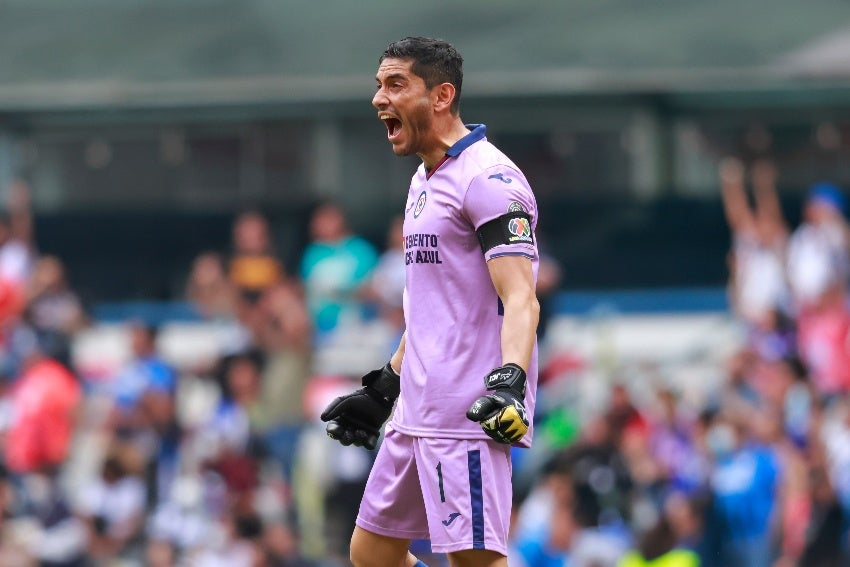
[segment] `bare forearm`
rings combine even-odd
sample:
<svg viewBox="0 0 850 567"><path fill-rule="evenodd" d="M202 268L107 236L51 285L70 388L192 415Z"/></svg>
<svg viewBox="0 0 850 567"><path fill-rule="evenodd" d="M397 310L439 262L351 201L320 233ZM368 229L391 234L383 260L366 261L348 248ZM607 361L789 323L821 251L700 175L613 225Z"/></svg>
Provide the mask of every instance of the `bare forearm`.
<svg viewBox="0 0 850 567"><path fill-rule="evenodd" d="M721 192L726 219L732 231L747 230L751 224L751 215L744 188L743 167L739 160L732 158L726 158L720 164L719 173L721 184Z"/></svg>
<svg viewBox="0 0 850 567"><path fill-rule="evenodd" d="M539 321L539 304L533 292L516 297L509 298L504 302L504 314L501 332L502 364L514 363L528 371L535 342L537 326Z"/></svg>

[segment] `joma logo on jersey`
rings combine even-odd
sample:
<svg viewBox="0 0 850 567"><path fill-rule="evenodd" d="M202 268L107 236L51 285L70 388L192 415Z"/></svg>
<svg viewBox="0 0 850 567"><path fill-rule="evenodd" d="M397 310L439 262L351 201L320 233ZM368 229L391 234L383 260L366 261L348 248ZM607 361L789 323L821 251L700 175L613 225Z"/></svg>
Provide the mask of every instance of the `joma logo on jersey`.
<svg viewBox="0 0 850 567"><path fill-rule="evenodd" d="M532 242L530 221L528 219L519 217L521 218L512 218L508 224L508 230L511 235L508 240L511 242Z"/></svg>
<svg viewBox="0 0 850 567"><path fill-rule="evenodd" d="M508 177L504 177L504 173L497 173L489 176L488 179L497 179L502 182L508 184L512 183L512 179Z"/></svg>

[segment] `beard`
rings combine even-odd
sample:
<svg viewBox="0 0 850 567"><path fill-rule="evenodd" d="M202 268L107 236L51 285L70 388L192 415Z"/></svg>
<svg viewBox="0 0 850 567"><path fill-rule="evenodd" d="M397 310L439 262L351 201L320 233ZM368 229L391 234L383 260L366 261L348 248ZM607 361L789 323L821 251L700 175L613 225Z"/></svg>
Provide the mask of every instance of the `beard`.
<svg viewBox="0 0 850 567"><path fill-rule="evenodd" d="M431 136L431 131L433 120L427 100L420 105L411 110L404 123L406 139L405 143L399 148L399 155L409 156L408 155L418 154L427 150L426 146L428 138Z"/></svg>

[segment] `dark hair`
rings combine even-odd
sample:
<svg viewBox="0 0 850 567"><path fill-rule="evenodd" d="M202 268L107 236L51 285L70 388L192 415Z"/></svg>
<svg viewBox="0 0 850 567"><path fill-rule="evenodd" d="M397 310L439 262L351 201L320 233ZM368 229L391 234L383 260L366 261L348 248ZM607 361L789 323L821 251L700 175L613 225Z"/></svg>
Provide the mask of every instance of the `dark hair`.
<svg viewBox="0 0 850 567"><path fill-rule="evenodd" d="M638 549L642 557L647 561L653 561L673 550L676 545L676 539L675 534L669 522L666 518L661 518L654 527L653 527L642 536L638 543Z"/></svg>
<svg viewBox="0 0 850 567"><path fill-rule="evenodd" d="M247 362L253 365L257 369L258 373L262 373L265 365L265 358L263 353L256 349L248 350L226 355L219 360L217 366L215 373L215 377L220 389L221 396L223 401L233 401L233 394L228 380L230 371L234 365L240 362Z"/></svg>
<svg viewBox="0 0 850 567"><path fill-rule="evenodd" d="M138 331L142 333L149 342L155 343L158 337L160 330L158 325L149 321L141 319L130 320L130 325L134 331Z"/></svg>
<svg viewBox="0 0 850 567"><path fill-rule="evenodd" d="M794 376L795 381L806 383L809 379L809 370L806 364L798 354L793 354L783 359L783 361Z"/></svg>
<svg viewBox="0 0 850 567"><path fill-rule="evenodd" d="M451 105L451 110L454 115L458 112L462 86L463 74L463 58L453 46L444 40L421 37L407 37L388 45L379 59L379 63L388 58L412 60L411 71L424 80L426 88L430 89L442 83L451 83L455 88L455 95Z"/></svg>

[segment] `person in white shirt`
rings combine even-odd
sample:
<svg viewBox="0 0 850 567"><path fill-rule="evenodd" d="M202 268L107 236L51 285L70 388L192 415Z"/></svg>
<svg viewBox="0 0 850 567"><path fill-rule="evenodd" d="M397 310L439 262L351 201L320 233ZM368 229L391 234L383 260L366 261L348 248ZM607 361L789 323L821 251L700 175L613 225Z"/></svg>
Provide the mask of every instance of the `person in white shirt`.
<svg viewBox="0 0 850 567"><path fill-rule="evenodd" d="M755 207L751 208L747 198L744 183L744 166L735 158L726 158L720 165L721 188L725 213L732 235L732 249L730 253L730 299L736 314L749 324L760 328L771 324L770 320L778 312L786 312L789 307L789 295L785 278L784 257L788 233L775 188L776 173L772 163L765 161L757 162L752 169L752 178L754 189Z"/></svg>
<svg viewBox="0 0 850 567"><path fill-rule="evenodd" d="M788 277L795 303L799 309L817 306L833 297L846 295L847 280L850 273L850 233L844 213L846 206L845 198L838 187L829 183L818 183L811 188L803 210L804 221L793 233L789 242L787 267Z"/></svg>

